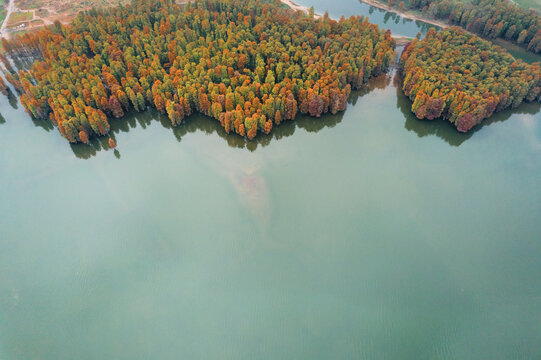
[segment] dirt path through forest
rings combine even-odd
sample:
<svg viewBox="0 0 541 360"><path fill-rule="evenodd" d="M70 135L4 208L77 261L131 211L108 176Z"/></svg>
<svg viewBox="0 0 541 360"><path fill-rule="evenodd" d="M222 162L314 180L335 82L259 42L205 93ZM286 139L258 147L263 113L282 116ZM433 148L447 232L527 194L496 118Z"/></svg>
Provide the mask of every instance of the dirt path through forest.
<svg viewBox="0 0 541 360"><path fill-rule="evenodd" d="M8 33L7 24L9 19L12 12L16 10L14 2L16 0L9 0L9 2L7 8L7 13L5 18L0 29L0 36L3 37L7 37Z"/></svg>
<svg viewBox="0 0 541 360"><path fill-rule="evenodd" d="M299 5L290 0L281 0L281 2L287 5L294 10L297 10L303 12L307 14L309 13L309 9L308 7ZM314 13L314 17L317 19L322 17L320 14Z"/></svg>

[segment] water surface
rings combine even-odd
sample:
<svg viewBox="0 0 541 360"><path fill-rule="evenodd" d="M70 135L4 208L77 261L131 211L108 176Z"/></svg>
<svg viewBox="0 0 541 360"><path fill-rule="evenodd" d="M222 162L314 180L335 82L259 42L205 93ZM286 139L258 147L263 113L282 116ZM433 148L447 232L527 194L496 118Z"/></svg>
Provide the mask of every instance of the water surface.
<svg viewBox="0 0 541 360"><path fill-rule="evenodd" d="M425 34L429 28L434 28L438 29L439 27L421 21L417 21L402 17L393 12L389 12L383 9L369 5L358 0L295 0L296 3L308 7L313 6L316 13L322 14L327 10L330 17L337 19L343 16L347 17L360 15L368 18L371 23L378 24L381 28L390 29L393 34L402 36L415 37L418 33Z"/></svg>
<svg viewBox="0 0 541 360"><path fill-rule="evenodd" d="M32 122L15 99L0 99L0 359L532 359L541 358L541 230L541 121L540 104L526 104L515 110L500 113L466 136L443 121L417 121L409 111L410 103L387 76L372 83L371 90L352 94L346 112L318 119L302 117L250 142L227 134L211 119L194 115L178 128L171 128L165 118L151 111L112 122L118 151L109 150L105 140L94 140L91 146L68 144L50 124Z"/></svg>

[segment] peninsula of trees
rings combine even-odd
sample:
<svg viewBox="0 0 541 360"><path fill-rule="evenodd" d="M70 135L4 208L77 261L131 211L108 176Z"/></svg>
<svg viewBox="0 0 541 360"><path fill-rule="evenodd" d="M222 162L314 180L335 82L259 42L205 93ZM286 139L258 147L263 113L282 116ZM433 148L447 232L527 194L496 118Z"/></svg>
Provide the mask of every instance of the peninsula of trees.
<svg viewBox="0 0 541 360"><path fill-rule="evenodd" d="M391 5L420 10L426 15L433 18L446 20L451 24L460 26L467 30L488 38L501 38L526 47L530 51L541 54L541 16L532 10L525 10L510 0L473 0L469 1L453 0L410 0L405 3L402 1L388 0Z"/></svg>
<svg viewBox="0 0 541 360"><path fill-rule="evenodd" d="M524 101L539 100L541 95L541 70L538 64L530 65L515 59L503 49L455 26L438 32L431 28L423 40L414 39L404 50L400 59L399 68L402 74L402 90L413 102L411 109L419 119L434 119L440 117L447 119L461 132L466 132L496 111L520 105Z"/></svg>
<svg viewBox="0 0 541 360"><path fill-rule="evenodd" d="M180 124L185 117L196 111L217 119L228 133L233 132L251 139L259 132L269 133L273 126L294 118L298 112L318 117L325 113L335 113L346 109L346 100L351 90L358 88L370 78L386 71L392 61L395 44L390 35L360 16L334 21L325 16L319 19L285 8L276 0L262 2L258 0L201 0L181 6L170 0L135 0L132 4L102 11L94 10L79 14L70 26L56 25L3 43L6 51L12 56L30 53L39 57L29 71L11 72L5 76L21 93L21 103L35 119L51 119L68 142L88 142L89 137L106 135L110 128L109 119L118 118L131 111L143 111L148 105L167 115L174 126ZM1 57L6 67L10 64Z"/></svg>

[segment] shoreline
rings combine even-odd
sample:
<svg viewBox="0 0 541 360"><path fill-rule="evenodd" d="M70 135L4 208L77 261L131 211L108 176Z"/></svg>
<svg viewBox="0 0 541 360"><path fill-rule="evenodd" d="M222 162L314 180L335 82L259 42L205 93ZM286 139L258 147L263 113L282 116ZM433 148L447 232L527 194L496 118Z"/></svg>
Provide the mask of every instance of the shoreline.
<svg viewBox="0 0 541 360"><path fill-rule="evenodd" d="M389 12L394 13L404 18L416 21L420 21L443 28L451 27L450 25L444 22L423 17L411 13L405 12L401 12L397 9L391 8L377 0L358 0L367 4L384 10Z"/></svg>
<svg viewBox="0 0 541 360"><path fill-rule="evenodd" d="M541 63L541 55L530 52L524 47L502 38L496 38L494 39L486 38L479 34L473 33L458 25L454 25L441 21L426 18L407 12L401 12L397 9L389 7L378 0L358 0L366 4L398 15L404 18L416 21L420 21L426 23L437 26L443 29L456 26L468 33L473 34L493 44L503 48L509 52L510 48L516 48L529 54L535 57L539 57ZM408 41L405 39L413 39L400 35L391 35L397 41L397 45L406 45ZM532 63L530 61L526 61L520 56L517 57L512 54L516 59L520 59L528 63ZM535 62L539 60L531 60Z"/></svg>
<svg viewBox="0 0 541 360"><path fill-rule="evenodd" d="M309 8L305 6L299 5L295 3L291 0L279 0L284 4L285 4L295 11L300 11L306 13L304 14L308 14L309 12ZM323 17L322 16L322 15L315 12L314 13L314 18L318 19Z"/></svg>
<svg viewBox="0 0 541 360"><path fill-rule="evenodd" d="M309 8L305 6L299 5L295 3L291 0L280 0L282 3L290 7L292 10L304 12L306 14L310 13L309 12ZM410 42L413 38L401 35L395 35L391 33L391 37L396 41L396 45L405 45ZM315 12L314 13L314 18L318 19L323 17L322 16L322 15ZM368 1L374 1L372 0L367 0L366 3L369 4ZM360 1L364 1L366 0L362 0Z"/></svg>

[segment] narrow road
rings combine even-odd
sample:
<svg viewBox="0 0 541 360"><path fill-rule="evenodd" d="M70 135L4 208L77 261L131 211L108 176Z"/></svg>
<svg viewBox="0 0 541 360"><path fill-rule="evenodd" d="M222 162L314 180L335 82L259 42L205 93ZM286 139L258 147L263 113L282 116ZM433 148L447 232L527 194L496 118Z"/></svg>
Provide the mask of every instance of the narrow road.
<svg viewBox="0 0 541 360"><path fill-rule="evenodd" d="M7 24L10 16L13 11L15 11L15 0L9 0L9 3L7 7L7 13L5 18L0 29L0 37L7 37L8 33L7 28Z"/></svg>

